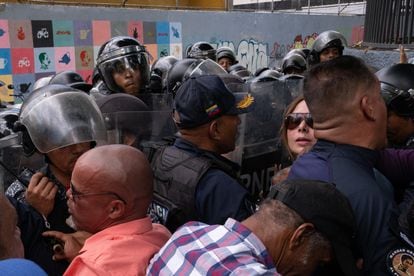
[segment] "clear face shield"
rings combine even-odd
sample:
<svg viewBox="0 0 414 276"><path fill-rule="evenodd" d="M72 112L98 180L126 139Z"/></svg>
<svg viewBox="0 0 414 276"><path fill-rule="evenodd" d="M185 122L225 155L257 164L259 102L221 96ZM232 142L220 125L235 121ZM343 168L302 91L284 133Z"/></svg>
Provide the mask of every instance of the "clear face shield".
<svg viewBox="0 0 414 276"><path fill-rule="evenodd" d="M71 145L87 142L96 142L98 145L105 144L107 139L105 125L101 114L96 104L86 93L76 92L65 92L48 97L42 100L33 101L32 103L25 106L20 115L19 122L26 127L32 141L38 151L42 153L47 153L56 149L65 147Z"/></svg>
<svg viewBox="0 0 414 276"><path fill-rule="evenodd" d="M184 76L184 79L195 76L208 75L219 75L219 76L228 74L220 65L213 61L209 59L205 59L198 63L199 62L192 63L187 70Z"/></svg>
<svg viewBox="0 0 414 276"><path fill-rule="evenodd" d="M149 68L148 57L146 52L133 52L126 55L117 56L106 60L100 63L98 67L104 81L110 90L114 92L126 92L126 90L136 90L137 93L146 86L149 80ZM133 83L126 81L117 81L115 76L123 76L127 73L134 74L140 74L136 78Z"/></svg>
<svg viewBox="0 0 414 276"><path fill-rule="evenodd" d="M161 110L159 111L126 111L110 113L104 113L103 115L107 131L107 144L126 144L141 149L143 144L150 142L160 141L164 137L174 135L176 128L171 115L171 110Z"/></svg>

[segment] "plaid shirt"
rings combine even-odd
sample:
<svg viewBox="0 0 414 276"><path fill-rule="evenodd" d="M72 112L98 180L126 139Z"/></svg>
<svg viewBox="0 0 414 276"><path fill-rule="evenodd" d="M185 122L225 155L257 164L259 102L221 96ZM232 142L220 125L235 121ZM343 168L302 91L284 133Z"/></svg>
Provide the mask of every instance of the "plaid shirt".
<svg viewBox="0 0 414 276"><path fill-rule="evenodd" d="M152 259L147 270L147 275L279 275L277 272L272 260L263 244L251 231L241 224L233 219L229 218L224 225L209 225L198 222L189 222L177 230L170 239Z"/></svg>

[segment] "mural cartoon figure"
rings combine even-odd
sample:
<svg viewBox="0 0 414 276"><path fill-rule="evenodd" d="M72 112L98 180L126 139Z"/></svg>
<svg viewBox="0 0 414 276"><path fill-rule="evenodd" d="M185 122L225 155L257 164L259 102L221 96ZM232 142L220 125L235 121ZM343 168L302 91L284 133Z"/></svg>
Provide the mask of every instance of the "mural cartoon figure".
<svg viewBox="0 0 414 276"><path fill-rule="evenodd" d="M69 51L68 53L67 51L60 59L58 62L60 63L69 64L71 60L70 55Z"/></svg>
<svg viewBox="0 0 414 276"><path fill-rule="evenodd" d="M49 66L51 63L50 59L46 52L41 52L43 53L40 53L38 57L39 59L40 65L40 69L45 70L46 70L50 67Z"/></svg>
<svg viewBox="0 0 414 276"><path fill-rule="evenodd" d="M81 51L80 56L82 66L85 67L89 66L89 65L91 61L91 59L87 51L86 50L82 50L84 51Z"/></svg>
<svg viewBox="0 0 414 276"><path fill-rule="evenodd" d="M180 36L180 35L177 28L171 27L173 32L173 36L177 38L181 37Z"/></svg>
<svg viewBox="0 0 414 276"><path fill-rule="evenodd" d="M19 27L21 28L18 28L17 38L20 40L24 40L25 38L25 33L22 26Z"/></svg>
<svg viewBox="0 0 414 276"><path fill-rule="evenodd" d="M139 35L138 36L138 31L136 27L134 27L133 32L133 37L136 39L138 39Z"/></svg>
<svg viewBox="0 0 414 276"><path fill-rule="evenodd" d="M1 37L7 32L1 28L0 29L0 37Z"/></svg>
<svg viewBox="0 0 414 276"><path fill-rule="evenodd" d="M47 29L45 28L40 29L37 33L37 37L38 39L45 38L45 39L49 38L49 33Z"/></svg>

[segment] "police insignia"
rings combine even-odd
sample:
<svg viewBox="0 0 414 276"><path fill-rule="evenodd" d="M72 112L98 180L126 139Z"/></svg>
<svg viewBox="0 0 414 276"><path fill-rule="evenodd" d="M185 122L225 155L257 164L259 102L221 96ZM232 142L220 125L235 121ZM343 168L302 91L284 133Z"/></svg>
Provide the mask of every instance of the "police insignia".
<svg viewBox="0 0 414 276"><path fill-rule="evenodd" d="M218 114L219 112L220 114L220 108L216 105L218 104L214 104L214 105L210 107L205 110L208 116L211 117L212 117Z"/></svg>
<svg viewBox="0 0 414 276"><path fill-rule="evenodd" d="M249 94L245 96L242 100L237 103L237 108L242 109L244 109L250 106L254 101L254 97Z"/></svg>
<svg viewBox="0 0 414 276"><path fill-rule="evenodd" d="M414 252L405 248L398 248L393 250L388 254L387 259L387 266L392 275L403 276L414 275Z"/></svg>

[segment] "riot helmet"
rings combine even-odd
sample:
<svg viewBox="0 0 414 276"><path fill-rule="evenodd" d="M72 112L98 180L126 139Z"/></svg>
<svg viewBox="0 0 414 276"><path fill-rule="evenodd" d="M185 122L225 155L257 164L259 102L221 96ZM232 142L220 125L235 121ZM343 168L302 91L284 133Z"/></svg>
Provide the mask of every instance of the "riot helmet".
<svg viewBox="0 0 414 276"><path fill-rule="evenodd" d="M63 85L54 84L44 86L32 92L29 97L25 100L21 108L18 121L15 124L15 131L23 131L23 147L24 151L27 155L31 155L36 150L44 154L57 149L76 144L87 142L92 142L101 144L106 142L106 134L104 122L101 114L95 102L85 92Z"/></svg>
<svg viewBox="0 0 414 276"><path fill-rule="evenodd" d="M229 67L237 63L236 57L234 52L231 48L226 46L222 46L217 49L217 63L221 65L225 70L228 70Z"/></svg>
<svg viewBox="0 0 414 276"><path fill-rule="evenodd" d="M318 64L321 60L320 55L325 49L332 48L336 48L338 51L338 55L342 57L344 48L347 44L345 37L340 33L335 31L329 30L331 31L326 31L318 35L313 44L311 48L311 51L309 55L309 61L311 65Z"/></svg>
<svg viewBox="0 0 414 276"><path fill-rule="evenodd" d="M243 79L243 80L247 80L251 78L252 76L251 72L247 70L247 68L242 65L238 63L233 65L228 69L228 71L230 74L235 75Z"/></svg>
<svg viewBox="0 0 414 276"><path fill-rule="evenodd" d="M145 89L149 82L149 69L148 54L144 46L140 44L137 40L131 37L123 36L117 36L107 42L99 49L97 61L97 67L102 78L109 90L113 93L127 93L135 96Z"/></svg>
<svg viewBox="0 0 414 276"><path fill-rule="evenodd" d="M202 60L204 59L197 59L187 58L189 59L184 59L177 62L172 66L168 72L167 77L167 89L168 93L172 93L174 95L183 82L192 76L207 75L222 75L227 73L222 67L215 62L210 59Z"/></svg>
<svg viewBox="0 0 414 276"><path fill-rule="evenodd" d="M50 75L50 76L39 78L38 81L37 79L33 85L32 90L33 91L44 86L49 84L50 81L53 76L54 75Z"/></svg>
<svg viewBox="0 0 414 276"><path fill-rule="evenodd" d="M81 75L73 71L66 70L68 71L63 71L58 73L51 78L49 82L49 84L60 84L69 86L73 88L81 90L85 92L89 93L92 87L93 86L85 82Z"/></svg>
<svg viewBox="0 0 414 276"><path fill-rule="evenodd" d="M302 55L295 53L289 53L283 58L282 62L281 71L285 74L302 74L307 68L307 63L306 59Z"/></svg>
<svg viewBox="0 0 414 276"><path fill-rule="evenodd" d="M274 69L266 67L265 67L258 69L255 73L255 77L249 80L249 82L261 82L278 80L282 75L280 72Z"/></svg>
<svg viewBox="0 0 414 276"><path fill-rule="evenodd" d="M178 60L175 56L164 56L166 57L162 57L155 61L151 68L150 78L149 91L149 92L154 93L161 93L165 92L166 87L167 83L167 73L169 70Z"/></svg>
<svg viewBox="0 0 414 276"><path fill-rule="evenodd" d="M216 61L216 51L214 47L209 43L204 41L199 41L201 42L197 42L191 46L190 50L188 51L187 58L206 59L210 59L214 61Z"/></svg>
<svg viewBox="0 0 414 276"><path fill-rule="evenodd" d="M396 64L382 69L376 73L381 85L381 93L388 109L392 111L399 116L404 117L409 117L414 118L414 64L400 64Z"/></svg>

